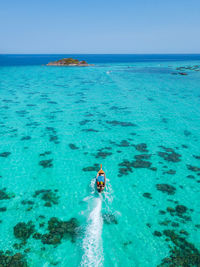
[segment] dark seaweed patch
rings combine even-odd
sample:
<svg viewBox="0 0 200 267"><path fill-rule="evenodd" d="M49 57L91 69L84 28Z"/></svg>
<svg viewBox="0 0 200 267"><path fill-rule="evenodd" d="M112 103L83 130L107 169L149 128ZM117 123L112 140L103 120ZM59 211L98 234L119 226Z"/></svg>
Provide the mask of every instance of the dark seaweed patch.
<svg viewBox="0 0 200 267"><path fill-rule="evenodd" d="M40 165L44 168L49 168L53 167L53 162L52 164L53 159L48 159L50 160L43 160L39 162L39 166Z"/></svg>

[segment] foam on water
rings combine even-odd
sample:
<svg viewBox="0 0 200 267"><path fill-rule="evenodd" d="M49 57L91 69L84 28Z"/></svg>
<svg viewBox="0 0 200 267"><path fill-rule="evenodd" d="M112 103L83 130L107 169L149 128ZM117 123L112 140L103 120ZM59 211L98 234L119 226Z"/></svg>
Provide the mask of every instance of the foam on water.
<svg viewBox="0 0 200 267"><path fill-rule="evenodd" d="M81 266L87 266L91 267L93 266L97 267L103 265L103 252L102 239L101 234L102 236L103 221L101 213L102 207L102 196L100 195L96 198L92 198L91 202L94 206L94 207L89 215L87 229L86 227L85 237L83 241L83 248L84 254L82 258Z"/></svg>

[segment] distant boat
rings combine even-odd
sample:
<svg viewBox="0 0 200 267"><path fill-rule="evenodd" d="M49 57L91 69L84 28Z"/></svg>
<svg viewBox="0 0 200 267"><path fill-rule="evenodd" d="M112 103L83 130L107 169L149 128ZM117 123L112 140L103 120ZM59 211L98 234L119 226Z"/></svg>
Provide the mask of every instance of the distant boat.
<svg viewBox="0 0 200 267"><path fill-rule="evenodd" d="M101 167L97 174L96 179L96 183L98 192L102 192L104 190L106 183L106 175L104 171L102 169L102 165L101 163Z"/></svg>

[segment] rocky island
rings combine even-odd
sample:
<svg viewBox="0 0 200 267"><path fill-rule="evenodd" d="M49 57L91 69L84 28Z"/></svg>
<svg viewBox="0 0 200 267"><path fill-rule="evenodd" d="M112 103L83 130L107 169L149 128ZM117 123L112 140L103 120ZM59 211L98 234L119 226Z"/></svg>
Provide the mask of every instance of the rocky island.
<svg viewBox="0 0 200 267"><path fill-rule="evenodd" d="M92 64L88 64L85 60L80 61L76 59L70 58L64 58L56 61L50 62L46 65L49 66L93 66Z"/></svg>

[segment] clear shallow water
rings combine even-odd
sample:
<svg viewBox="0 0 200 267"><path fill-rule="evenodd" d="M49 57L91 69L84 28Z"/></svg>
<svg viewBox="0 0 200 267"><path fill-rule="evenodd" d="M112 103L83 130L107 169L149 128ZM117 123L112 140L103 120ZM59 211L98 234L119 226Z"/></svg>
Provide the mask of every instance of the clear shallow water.
<svg viewBox="0 0 200 267"><path fill-rule="evenodd" d="M200 250L199 217L200 162L199 141L200 72L187 70L188 76L170 74L176 72L176 67L199 64L199 62L180 61L166 62L111 63L98 63L94 67L82 68L34 66L0 66L0 98L1 102L0 115L0 154L0 164L1 186L11 199L0 199L1 207L7 207L6 211L1 212L0 250L10 250L12 254L19 252L25 255L29 266L123 266L156 266L172 254L169 245L173 248L175 244L171 241L166 241L164 230L172 230ZM14 236L13 228L18 223L32 221L35 226L35 233L48 234L48 222L54 216L65 222L75 217L78 221L77 234L75 240L69 236L63 237L59 245L43 244L40 239L36 240L32 234L20 249L13 248L13 244L22 242ZM94 176L101 162L108 178L107 188L101 196L95 191ZM167 184L176 188L168 193L159 190L157 184ZM187 207L187 211L178 212L177 204ZM137 159L137 155L149 155L149 158ZM187 165L194 166L198 169L189 170ZM45 194L45 190L52 190L50 196ZM154 231L160 232L162 236L154 236ZM170 207L176 210L169 213ZM43 191L35 193L38 189Z"/></svg>

